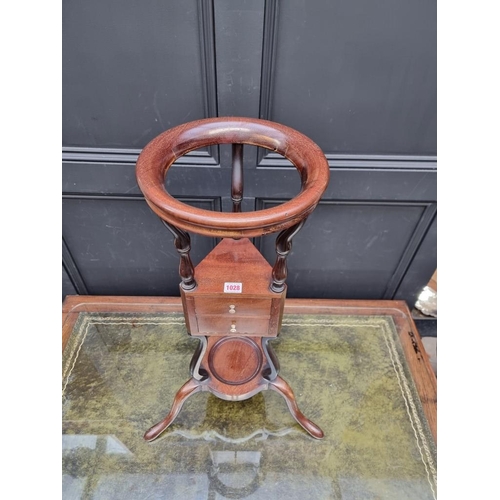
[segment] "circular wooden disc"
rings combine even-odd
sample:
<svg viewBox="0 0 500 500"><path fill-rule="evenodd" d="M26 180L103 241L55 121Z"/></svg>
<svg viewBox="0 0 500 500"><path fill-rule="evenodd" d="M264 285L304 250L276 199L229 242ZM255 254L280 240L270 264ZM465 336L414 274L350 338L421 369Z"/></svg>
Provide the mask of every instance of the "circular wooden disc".
<svg viewBox="0 0 500 500"><path fill-rule="evenodd" d="M232 337L224 338L217 342L211 350L208 361L211 372L217 379L226 384L233 385L240 385L248 382L254 378L260 371L262 363L261 351L255 342L247 338L240 337L236 338Z"/></svg>

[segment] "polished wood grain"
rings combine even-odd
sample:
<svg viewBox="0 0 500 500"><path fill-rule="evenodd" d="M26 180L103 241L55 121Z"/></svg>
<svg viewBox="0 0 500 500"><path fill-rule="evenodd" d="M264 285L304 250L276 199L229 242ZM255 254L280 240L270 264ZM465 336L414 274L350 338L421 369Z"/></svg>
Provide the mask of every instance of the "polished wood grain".
<svg viewBox="0 0 500 500"><path fill-rule="evenodd" d="M435 440L437 441L437 381L408 308L404 301L386 300L347 300L325 299L287 299L284 305L284 315L291 314L357 315L364 316L378 315L391 316L394 322L404 351L405 357L421 401L424 412ZM63 304L62 313L63 318L62 341L63 350L80 312L108 312L163 313L174 312L183 313L182 299L178 297L139 297L117 296L67 296Z"/></svg>
<svg viewBox="0 0 500 500"><path fill-rule="evenodd" d="M271 121L240 117L220 117L200 120L183 124L166 131L155 138L142 150L136 165L136 175L138 184L152 210L162 219L184 230L209 236L238 238L259 236L283 230L301 221L313 211L327 187L329 179L329 166L321 149L310 139L296 130ZM265 148L281 154L292 162L299 172L302 186L300 193L290 201L278 206L258 211L245 213L237 212L229 213L213 212L186 205L169 194L165 187L165 178L169 169L176 160L190 151L211 145L224 143L233 144L248 144ZM240 152L237 147L233 181L234 193L237 199L243 188L242 170L238 168Z"/></svg>
<svg viewBox="0 0 500 500"><path fill-rule="evenodd" d="M233 334L269 337L278 335L281 322L281 316L286 290L279 293L270 291L270 284L272 280L272 268L247 237L238 240L224 239L211 251L195 269L198 285L195 289L188 291L181 289L182 299L185 305L185 316L190 335L212 335ZM225 288L226 283L237 283L240 288L239 293L226 293Z"/></svg>
<svg viewBox="0 0 500 500"><path fill-rule="evenodd" d="M245 316L240 314L232 318L228 318L212 315L197 315L198 332L196 335L202 334L207 336L212 335L231 334L261 336L270 336L269 327L270 316Z"/></svg>
<svg viewBox="0 0 500 500"><path fill-rule="evenodd" d="M258 298L241 297L229 294L222 297L224 300L214 300L210 297L197 297L195 301L195 309L197 315L216 315L226 317L230 319L237 317L234 315L253 316L263 316L269 318L271 309L272 300L267 298L262 299Z"/></svg>
<svg viewBox="0 0 500 500"><path fill-rule="evenodd" d="M415 356L411 358L412 362L409 363L416 387L425 409L427 406L433 409L426 413L435 441L437 438L437 379L430 363L429 357L418 334L418 330L412 317L409 314L408 321L409 324L405 324L406 328L406 334L400 335L400 340L405 350L413 349ZM423 372L421 376L415 376L419 371Z"/></svg>
<svg viewBox="0 0 500 500"><path fill-rule="evenodd" d="M262 368L263 357L260 354L260 350L258 345L253 339L247 338L226 336L219 339L213 346L208 357L208 363L211 372L221 383L232 385L241 385L249 382L257 376Z"/></svg>
<svg viewBox="0 0 500 500"><path fill-rule="evenodd" d="M269 288L272 278L272 268L266 260L248 238L242 238L237 240L225 238L194 268L198 284L196 290L189 292L189 296L211 298L215 295L238 298L244 295L246 298L269 299L280 297L279 293L272 292ZM241 294L224 294L224 286L225 282L243 283L243 289Z"/></svg>

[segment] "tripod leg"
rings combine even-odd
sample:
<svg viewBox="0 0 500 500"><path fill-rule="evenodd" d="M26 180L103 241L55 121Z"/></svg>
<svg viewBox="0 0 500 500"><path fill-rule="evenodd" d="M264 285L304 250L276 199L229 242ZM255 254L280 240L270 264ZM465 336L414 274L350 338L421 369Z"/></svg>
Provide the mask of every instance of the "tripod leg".
<svg viewBox="0 0 500 500"><path fill-rule="evenodd" d="M278 375L275 380L269 381L269 388L277 392L283 396L286 402L290 412L296 421L313 437L317 439L322 439L324 435L323 431L315 424L304 416L299 409L292 390L287 382Z"/></svg>
<svg viewBox="0 0 500 500"><path fill-rule="evenodd" d="M147 441L151 441L157 438L174 420L179 413L184 403L188 397L202 389L202 385L198 380L191 378L180 388L176 395L171 409L168 415L160 422L151 427L144 435L144 439Z"/></svg>

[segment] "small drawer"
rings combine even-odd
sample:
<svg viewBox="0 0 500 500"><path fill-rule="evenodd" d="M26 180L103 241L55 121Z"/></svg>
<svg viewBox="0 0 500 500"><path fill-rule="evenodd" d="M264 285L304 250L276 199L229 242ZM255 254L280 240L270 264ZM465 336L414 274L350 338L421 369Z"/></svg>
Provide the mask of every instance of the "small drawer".
<svg viewBox="0 0 500 500"><path fill-rule="evenodd" d="M271 299L263 299L241 298L229 297L221 296L223 297L205 298L195 298L194 302L196 314L200 316L207 314L209 315L240 316L257 316L270 317L271 303Z"/></svg>
<svg viewBox="0 0 500 500"><path fill-rule="evenodd" d="M267 336L269 329L269 317L247 316L236 315L233 317L214 315L197 315L197 320L199 333L204 334L231 335L229 334L241 335L249 334L261 336Z"/></svg>

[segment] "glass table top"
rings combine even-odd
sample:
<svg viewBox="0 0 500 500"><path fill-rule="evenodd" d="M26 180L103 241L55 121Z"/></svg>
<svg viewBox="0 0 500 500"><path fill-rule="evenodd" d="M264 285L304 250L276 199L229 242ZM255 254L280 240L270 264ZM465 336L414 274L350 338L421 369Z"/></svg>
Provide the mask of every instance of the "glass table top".
<svg viewBox="0 0 500 500"><path fill-rule="evenodd" d="M167 415L178 388L189 378L189 363L199 340L187 336L182 314L80 313L63 354L63 448L62 459L63 499L214 499L237 498L260 499L436 499L436 450L391 316L365 316L285 315L280 337L271 342L281 365L280 374L292 387L301 411L324 430L324 440L313 440L292 418L282 397L273 391L264 391L245 401L231 403L204 392L191 396L174 422L156 441L149 443L143 440L144 431Z"/></svg>

